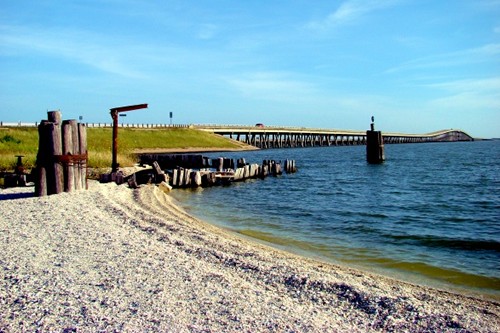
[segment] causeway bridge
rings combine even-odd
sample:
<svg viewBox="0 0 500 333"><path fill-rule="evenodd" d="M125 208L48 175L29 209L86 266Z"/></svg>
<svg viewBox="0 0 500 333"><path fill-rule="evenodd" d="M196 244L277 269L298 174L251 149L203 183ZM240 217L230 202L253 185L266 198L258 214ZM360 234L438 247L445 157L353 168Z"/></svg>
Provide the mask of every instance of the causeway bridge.
<svg viewBox="0 0 500 333"><path fill-rule="evenodd" d="M366 131L322 129L291 127L236 126L226 125L192 125L190 126L200 130L212 132L262 149L277 148L291 148L325 146L335 146L366 145ZM463 131L454 129L448 129L425 134L410 134L382 132L384 144L422 143L435 142L474 141L473 137Z"/></svg>
<svg viewBox="0 0 500 333"><path fill-rule="evenodd" d="M117 125L120 127L143 128L193 128L214 133L220 135L263 149L274 148L291 148L325 146L337 146L366 145L366 131L327 129L321 129L298 127L268 126L217 125L191 124L122 124ZM474 141L474 138L462 130L454 129L448 129L425 134L411 134L382 132L384 144L420 143L436 142ZM7 123L0 121L0 127L36 127L39 123ZM112 127L112 123L86 123L86 127Z"/></svg>

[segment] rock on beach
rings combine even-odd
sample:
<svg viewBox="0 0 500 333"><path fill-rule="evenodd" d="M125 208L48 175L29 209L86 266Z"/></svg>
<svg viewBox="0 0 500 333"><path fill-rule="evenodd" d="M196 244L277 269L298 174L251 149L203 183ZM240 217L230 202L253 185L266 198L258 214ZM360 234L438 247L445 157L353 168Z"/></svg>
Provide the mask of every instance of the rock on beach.
<svg viewBox="0 0 500 333"><path fill-rule="evenodd" d="M0 189L0 332L158 332L466 332L500 332L499 302L415 285L352 269L320 262L283 252L243 238L194 218L181 209L169 195L154 185L131 189L113 184L101 184L91 181L88 190L34 198L31 188Z"/></svg>

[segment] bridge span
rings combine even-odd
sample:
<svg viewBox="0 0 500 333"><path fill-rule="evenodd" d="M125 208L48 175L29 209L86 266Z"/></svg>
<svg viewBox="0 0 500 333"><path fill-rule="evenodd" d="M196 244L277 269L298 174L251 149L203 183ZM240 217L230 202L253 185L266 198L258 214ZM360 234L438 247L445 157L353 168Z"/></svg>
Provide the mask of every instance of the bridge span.
<svg viewBox="0 0 500 333"><path fill-rule="evenodd" d="M323 129L304 128L292 127L275 127L241 126L219 125L193 125L193 127L202 130L207 131L249 144L262 149L275 148L291 148L325 146L366 145L366 131ZM450 129L424 134L382 133L385 144L440 142L469 141L474 141L473 137L463 131L454 129Z"/></svg>

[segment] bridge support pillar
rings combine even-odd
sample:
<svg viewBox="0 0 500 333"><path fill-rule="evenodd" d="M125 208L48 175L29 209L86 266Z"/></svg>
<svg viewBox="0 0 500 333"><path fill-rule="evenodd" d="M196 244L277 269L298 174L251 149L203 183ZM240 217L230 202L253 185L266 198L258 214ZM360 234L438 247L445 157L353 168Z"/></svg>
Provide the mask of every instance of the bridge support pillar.
<svg viewBox="0 0 500 333"><path fill-rule="evenodd" d="M374 118L372 117L371 129L366 132L366 137L367 141L366 148L366 152L367 162L371 164L379 164L384 162L385 158L383 137L381 131L375 131L374 128L374 121L373 123Z"/></svg>

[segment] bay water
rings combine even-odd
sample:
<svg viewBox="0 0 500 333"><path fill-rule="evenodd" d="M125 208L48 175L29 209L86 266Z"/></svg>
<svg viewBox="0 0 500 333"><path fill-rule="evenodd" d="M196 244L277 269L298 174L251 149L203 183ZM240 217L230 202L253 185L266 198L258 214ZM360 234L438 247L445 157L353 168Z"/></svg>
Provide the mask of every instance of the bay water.
<svg viewBox="0 0 500 333"><path fill-rule="evenodd" d="M365 146L352 146L262 150L258 151L204 154L211 157L245 158L247 162L261 164L264 159L282 160L295 159L298 173L236 183L227 186L188 190L175 190L171 192L184 208L201 219L285 250L324 261L369 271L424 285L500 298L500 141L465 142L385 145L386 161L379 165L369 165L365 159Z"/></svg>

